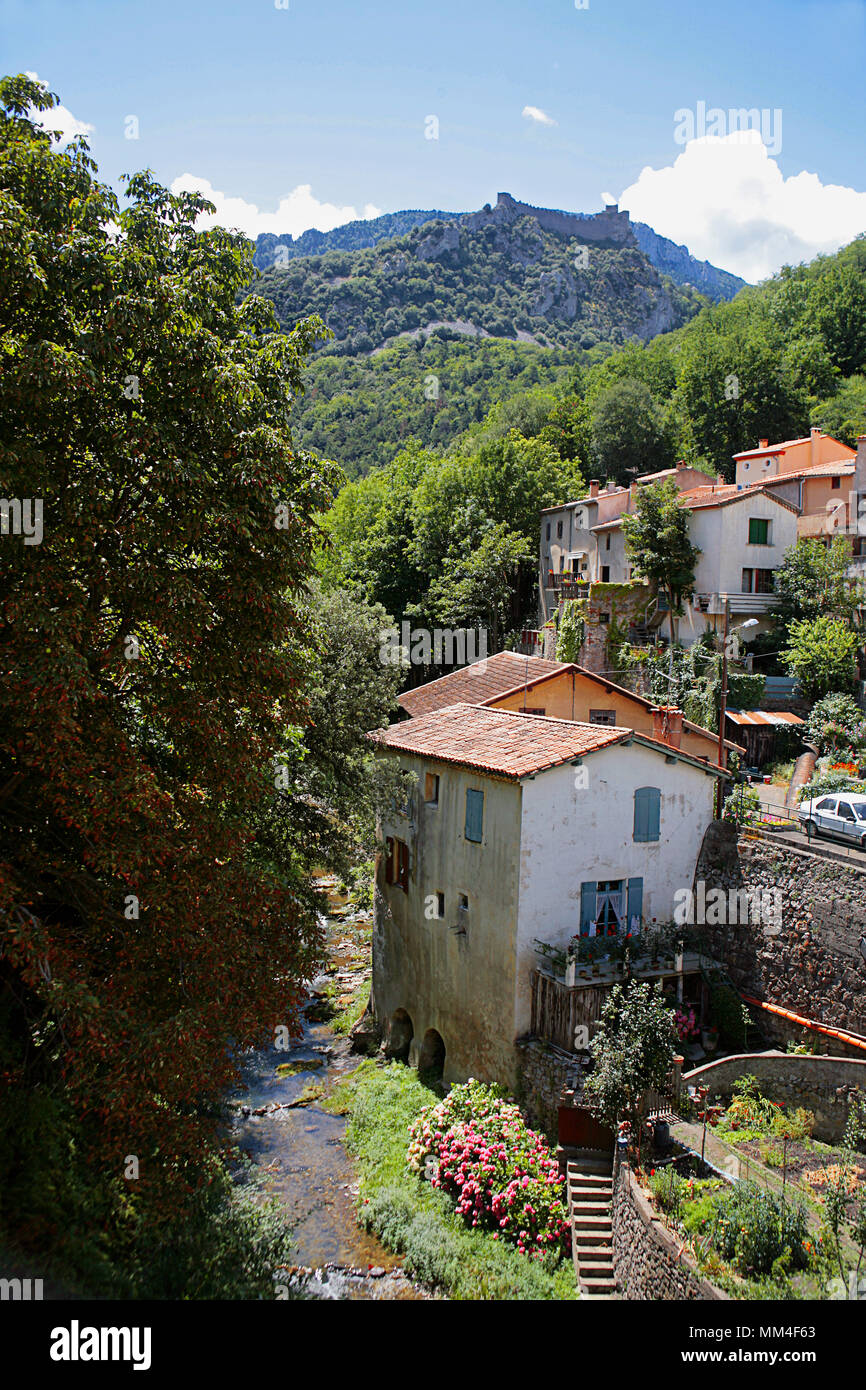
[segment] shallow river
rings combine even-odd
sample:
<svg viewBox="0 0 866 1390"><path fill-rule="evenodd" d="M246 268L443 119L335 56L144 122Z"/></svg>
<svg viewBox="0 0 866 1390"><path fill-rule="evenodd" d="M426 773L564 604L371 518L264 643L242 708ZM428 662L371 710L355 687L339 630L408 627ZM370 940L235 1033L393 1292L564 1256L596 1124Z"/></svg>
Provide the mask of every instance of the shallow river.
<svg viewBox="0 0 866 1390"><path fill-rule="evenodd" d="M303 1037L292 1041L291 1051L264 1049L248 1055L241 1084L229 1097L233 1112L231 1135L235 1142L269 1176L271 1192L278 1197L296 1237L295 1261L302 1271L297 1277L310 1293L323 1298L356 1299L420 1299L428 1296L401 1273L400 1261L357 1225L353 1197L358 1188L355 1167L344 1145L345 1118L327 1113L314 1102L291 1108L273 1109L297 1100L310 1084L333 1081L356 1066L360 1059L350 1053L345 1039L333 1033L327 1023L304 1020ZM338 936L345 940L364 919L342 918L328 922L331 967L344 968L348 955L333 944ZM332 976L323 975L313 982L313 991L322 990Z"/></svg>

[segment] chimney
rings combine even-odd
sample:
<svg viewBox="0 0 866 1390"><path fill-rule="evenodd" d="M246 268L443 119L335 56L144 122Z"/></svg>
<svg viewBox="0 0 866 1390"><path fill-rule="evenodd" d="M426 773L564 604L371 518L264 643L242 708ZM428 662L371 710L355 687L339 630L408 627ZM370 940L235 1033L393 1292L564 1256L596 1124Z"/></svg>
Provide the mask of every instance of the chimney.
<svg viewBox="0 0 866 1390"><path fill-rule="evenodd" d="M759 449L766 449L769 445L769 438L759 438Z"/></svg>
<svg viewBox="0 0 866 1390"><path fill-rule="evenodd" d="M597 498L599 493L599 480L591 480L589 484L589 494L590 498Z"/></svg>
<svg viewBox="0 0 866 1390"><path fill-rule="evenodd" d="M683 717L683 711L675 706L663 706L652 707L651 711L653 718L653 738L676 748L681 748Z"/></svg>
<svg viewBox="0 0 866 1390"><path fill-rule="evenodd" d="M859 435L857 441L857 449L855 463L855 469L853 481L853 489L861 497L866 497L866 435Z"/></svg>
<svg viewBox="0 0 866 1390"><path fill-rule="evenodd" d="M810 463L813 467L819 462L818 443L822 436L822 431L817 427L812 427L810 431Z"/></svg>

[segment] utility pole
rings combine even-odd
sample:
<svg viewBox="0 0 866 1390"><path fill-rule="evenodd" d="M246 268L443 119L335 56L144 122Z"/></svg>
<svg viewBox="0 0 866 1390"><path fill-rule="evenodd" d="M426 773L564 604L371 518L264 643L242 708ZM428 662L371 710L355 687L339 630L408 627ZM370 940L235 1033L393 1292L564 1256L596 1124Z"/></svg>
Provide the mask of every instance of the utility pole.
<svg viewBox="0 0 866 1390"><path fill-rule="evenodd" d="M726 767L726 756L724 730L726 713L728 678L728 643L730 616L729 596L725 594L722 666L722 681L720 701L718 751L718 762L721 767ZM719 777L717 784L717 818L721 819L724 801L724 778Z"/></svg>

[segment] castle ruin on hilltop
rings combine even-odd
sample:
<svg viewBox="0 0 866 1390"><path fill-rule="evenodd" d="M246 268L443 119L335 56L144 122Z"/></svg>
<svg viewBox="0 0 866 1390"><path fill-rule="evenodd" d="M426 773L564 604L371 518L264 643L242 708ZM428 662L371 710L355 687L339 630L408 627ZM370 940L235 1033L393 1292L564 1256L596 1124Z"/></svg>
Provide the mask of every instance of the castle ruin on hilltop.
<svg viewBox="0 0 866 1390"><path fill-rule="evenodd" d="M471 230L478 230L487 225L508 225L527 215L532 216L542 228L556 234L579 238L586 242L603 242L620 246L637 244L627 211L620 211L616 204L607 205L602 212L594 214L580 214L536 207L517 201L508 192L498 192L495 207L486 206L480 211L466 215L462 220Z"/></svg>

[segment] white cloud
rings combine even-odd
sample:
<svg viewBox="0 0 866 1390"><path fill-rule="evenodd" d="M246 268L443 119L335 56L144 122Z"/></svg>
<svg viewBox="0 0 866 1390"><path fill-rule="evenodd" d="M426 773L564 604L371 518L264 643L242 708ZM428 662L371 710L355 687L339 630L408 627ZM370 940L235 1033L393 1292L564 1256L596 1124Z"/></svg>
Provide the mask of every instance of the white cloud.
<svg viewBox="0 0 866 1390"><path fill-rule="evenodd" d="M527 104L523 109L522 116L537 123L548 126L554 126L558 123L541 109Z"/></svg>
<svg viewBox="0 0 866 1390"><path fill-rule="evenodd" d="M866 229L866 193L841 185L823 184L817 175L804 171L785 179L776 160L771 157L757 130L734 132L726 136L707 136L689 142L670 168L654 169L646 165L637 180L620 195L619 206L629 210L633 220L647 223L660 234L686 245L692 254L756 282L783 266L835 251Z"/></svg>
<svg viewBox="0 0 866 1390"><path fill-rule="evenodd" d="M77 135L91 135L95 129L93 125L80 121L64 105L58 105L45 112L35 112L31 113L36 123L46 130L61 132L59 141L53 142L63 146ZM34 81L42 81L35 72L29 71L25 74Z"/></svg>
<svg viewBox="0 0 866 1390"><path fill-rule="evenodd" d="M233 197L213 188L208 180L186 173L174 180L170 188L173 193L199 191L217 207L215 215L202 215L197 225L202 229L217 225L240 230L252 239L263 232L300 234L312 227L326 232L349 221L376 218L382 210L368 203L360 213L354 206L340 206L318 201L313 194L310 184L299 185L280 200L275 212L266 212L240 197Z"/></svg>

